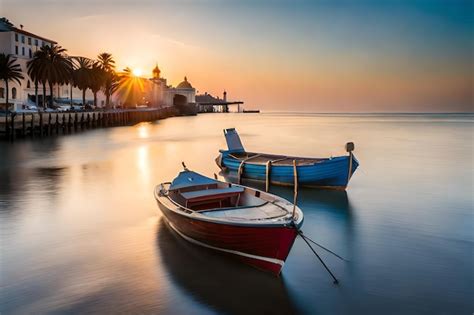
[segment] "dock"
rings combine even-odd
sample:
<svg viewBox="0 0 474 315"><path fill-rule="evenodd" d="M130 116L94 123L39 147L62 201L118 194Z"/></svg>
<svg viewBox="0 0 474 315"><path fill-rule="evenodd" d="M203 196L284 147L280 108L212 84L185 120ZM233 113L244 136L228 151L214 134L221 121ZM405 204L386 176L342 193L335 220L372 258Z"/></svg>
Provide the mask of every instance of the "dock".
<svg viewBox="0 0 474 315"><path fill-rule="evenodd" d="M132 125L141 122L153 121L170 117L178 116L181 114L173 107L168 107L164 108L139 109L104 111L62 112L11 113L6 116L0 116L0 138L13 140L17 137L40 137L63 134L69 134L96 128L102 128Z"/></svg>

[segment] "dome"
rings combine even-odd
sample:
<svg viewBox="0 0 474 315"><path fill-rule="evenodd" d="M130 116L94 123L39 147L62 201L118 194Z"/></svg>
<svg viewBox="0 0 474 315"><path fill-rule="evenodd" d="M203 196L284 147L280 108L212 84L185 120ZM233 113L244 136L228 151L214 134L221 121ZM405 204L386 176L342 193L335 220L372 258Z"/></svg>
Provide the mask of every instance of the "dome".
<svg viewBox="0 0 474 315"><path fill-rule="evenodd" d="M193 89L192 85L187 81L187 77L185 76L183 81L182 82L178 84L176 88L181 89Z"/></svg>

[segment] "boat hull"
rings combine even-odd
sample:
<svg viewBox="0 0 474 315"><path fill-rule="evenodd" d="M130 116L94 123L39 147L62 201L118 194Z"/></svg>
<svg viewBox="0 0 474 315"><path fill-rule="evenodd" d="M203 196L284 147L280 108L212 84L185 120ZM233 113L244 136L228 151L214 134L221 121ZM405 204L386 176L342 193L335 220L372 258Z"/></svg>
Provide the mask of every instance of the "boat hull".
<svg viewBox="0 0 474 315"><path fill-rule="evenodd" d="M232 255L245 263L257 268L271 273L275 275L279 275L297 235L296 229L290 225L262 226L264 227L238 225L219 223L196 219L179 213L171 209L158 198L157 199L158 205L170 227L182 237L192 243L228 254Z"/></svg>
<svg viewBox="0 0 474 315"><path fill-rule="evenodd" d="M340 189L345 189L351 177L356 170L359 164L357 160L353 155L352 160L351 173L349 176L350 156L342 156L329 159L325 159L317 163L308 165L297 165L298 181L298 185L310 187L314 187ZM271 165L269 179L272 184L288 186L294 184L294 170L292 165ZM261 181L266 181L267 169L265 164L253 163L249 161L244 163L241 177ZM224 170L237 173L242 162L230 156L227 152L223 152L220 157L216 160L219 167Z"/></svg>

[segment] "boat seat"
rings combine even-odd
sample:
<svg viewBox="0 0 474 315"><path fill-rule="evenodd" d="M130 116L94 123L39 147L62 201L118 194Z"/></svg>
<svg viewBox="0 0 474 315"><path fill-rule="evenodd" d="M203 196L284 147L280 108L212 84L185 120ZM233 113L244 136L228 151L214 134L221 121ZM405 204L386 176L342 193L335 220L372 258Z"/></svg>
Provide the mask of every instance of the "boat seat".
<svg viewBox="0 0 474 315"><path fill-rule="evenodd" d="M202 190L186 192L181 193L181 196L188 202L195 202L200 201L215 200L222 199L238 195L244 191L244 188L240 187L227 187L229 188L211 189Z"/></svg>

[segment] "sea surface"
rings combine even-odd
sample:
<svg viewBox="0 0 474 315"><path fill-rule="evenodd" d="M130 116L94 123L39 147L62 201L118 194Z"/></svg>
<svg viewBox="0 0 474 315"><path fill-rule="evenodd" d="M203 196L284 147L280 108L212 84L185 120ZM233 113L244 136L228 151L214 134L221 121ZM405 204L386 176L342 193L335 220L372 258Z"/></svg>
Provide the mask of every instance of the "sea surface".
<svg viewBox="0 0 474 315"><path fill-rule="evenodd" d="M243 114L229 113L174 118L132 126L101 129L65 136L0 143L0 286L0 314L84 313L111 314L121 313L161 314L471 314L474 310L474 265L473 154L474 115L334 115L282 113ZM353 140L360 167L354 175L346 192L300 188L298 203L305 215L303 230L305 234L348 260L344 262L316 247L318 252L341 282L337 287L303 241L297 238L280 278L276 278L207 249L187 243L166 226L153 198L154 185L171 180L182 169L181 160L191 169L212 177L215 172L222 178L214 161L219 149L226 147L222 129L236 126L246 148L253 151L305 156L335 156L345 154L344 143ZM292 188L272 187L272 192L293 200Z"/></svg>

